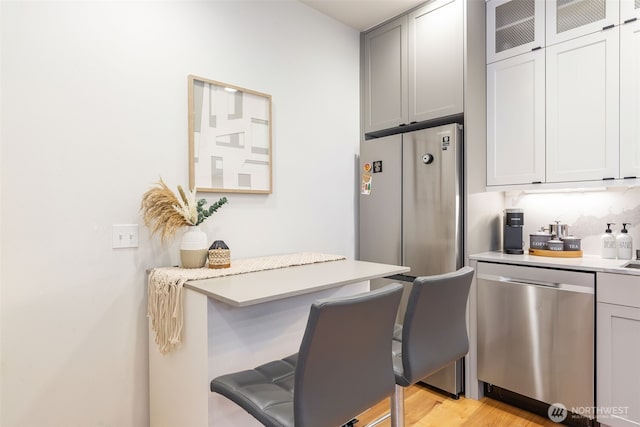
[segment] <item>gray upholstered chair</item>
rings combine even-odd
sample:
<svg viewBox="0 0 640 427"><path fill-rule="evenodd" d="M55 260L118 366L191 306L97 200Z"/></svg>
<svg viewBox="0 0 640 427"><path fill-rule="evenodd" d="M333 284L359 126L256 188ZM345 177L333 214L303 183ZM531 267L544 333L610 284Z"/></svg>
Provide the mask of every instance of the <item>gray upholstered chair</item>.
<svg viewBox="0 0 640 427"><path fill-rule="evenodd" d="M319 300L312 305L303 338L298 353L284 359L270 362L253 369L216 377L211 383L211 391L221 394L234 402L266 426L291 427L337 427L349 423L355 417L377 403L391 396L394 390L394 381L392 355L392 339L396 314L400 302L402 286L394 283L380 289L353 296Z"/></svg>
<svg viewBox="0 0 640 427"><path fill-rule="evenodd" d="M417 277L414 281L408 300L402 327L397 327L393 341L393 361L396 384L394 393L391 399L391 418L393 427L404 427L404 388L414 384L465 355L469 347L466 323L466 309L469 292L474 270L470 267L464 267L454 272L431 276Z"/></svg>

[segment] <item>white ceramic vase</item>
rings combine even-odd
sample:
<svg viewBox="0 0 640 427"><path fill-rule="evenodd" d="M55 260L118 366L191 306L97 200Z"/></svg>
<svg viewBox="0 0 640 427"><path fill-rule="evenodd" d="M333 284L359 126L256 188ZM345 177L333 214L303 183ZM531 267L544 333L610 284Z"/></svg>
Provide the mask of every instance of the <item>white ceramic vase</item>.
<svg viewBox="0 0 640 427"><path fill-rule="evenodd" d="M181 264L183 268L199 268L203 267L207 259L208 253L208 242L206 233L201 230L199 226L188 226L187 230L183 235L180 247Z"/></svg>

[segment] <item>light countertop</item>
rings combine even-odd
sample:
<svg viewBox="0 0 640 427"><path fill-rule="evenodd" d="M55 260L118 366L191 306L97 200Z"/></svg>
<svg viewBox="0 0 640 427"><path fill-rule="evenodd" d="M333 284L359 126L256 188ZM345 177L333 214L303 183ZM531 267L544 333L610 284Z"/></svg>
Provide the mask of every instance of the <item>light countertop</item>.
<svg viewBox="0 0 640 427"><path fill-rule="evenodd" d="M519 255L506 254L501 251L495 251L493 252L487 252L471 255L469 259L480 261L492 262L508 264L517 264L538 267L559 268L573 270L603 272L622 274L635 275L640 276L640 269L626 268L620 267L631 260L604 259L599 256L585 255L580 258L562 258L535 256L527 254Z"/></svg>
<svg viewBox="0 0 640 427"><path fill-rule="evenodd" d="M184 287L204 294L209 297L236 307L243 307L309 293L340 286L398 274L403 274L409 271L410 267L398 266L345 259L341 260L303 265L202 280L194 280L186 282Z"/></svg>

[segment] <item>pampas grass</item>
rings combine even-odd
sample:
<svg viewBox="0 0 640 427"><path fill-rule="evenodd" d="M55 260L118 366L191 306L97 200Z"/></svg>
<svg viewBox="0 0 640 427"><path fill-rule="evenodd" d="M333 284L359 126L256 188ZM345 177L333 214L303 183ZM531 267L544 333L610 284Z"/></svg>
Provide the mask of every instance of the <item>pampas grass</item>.
<svg viewBox="0 0 640 427"><path fill-rule="evenodd" d="M186 193L181 186L177 186L180 197L178 206L174 206L174 209L183 216L189 225L198 225L198 214L196 198L196 193L195 189L192 191Z"/></svg>
<svg viewBox="0 0 640 427"><path fill-rule="evenodd" d="M142 195L141 208L145 225L151 230L151 234L160 233L162 243L169 238L173 237L180 228L190 225L185 218L176 207L180 205L180 201L169 187L168 187L160 177L160 181L152 188Z"/></svg>
<svg viewBox="0 0 640 427"><path fill-rule="evenodd" d="M151 234L160 233L162 242L174 236L177 230L185 226L198 225L215 212L228 201L223 197L207 209L203 207L207 203L205 199L196 200L196 189L185 192L182 187L178 185L179 199L161 178L157 185L149 190L142 196L141 208L145 225L151 230Z"/></svg>

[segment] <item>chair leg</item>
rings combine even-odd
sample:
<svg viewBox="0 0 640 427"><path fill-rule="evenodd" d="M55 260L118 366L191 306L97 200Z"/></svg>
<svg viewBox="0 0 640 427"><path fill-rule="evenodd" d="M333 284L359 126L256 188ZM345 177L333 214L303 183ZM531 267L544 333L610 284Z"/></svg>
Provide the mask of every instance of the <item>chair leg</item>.
<svg viewBox="0 0 640 427"><path fill-rule="evenodd" d="M404 388L396 384L393 395L391 397L391 427L405 427L404 412Z"/></svg>
<svg viewBox="0 0 640 427"><path fill-rule="evenodd" d="M376 426L380 424L391 417L391 413L389 412L368 424L364 427L372 427Z"/></svg>

